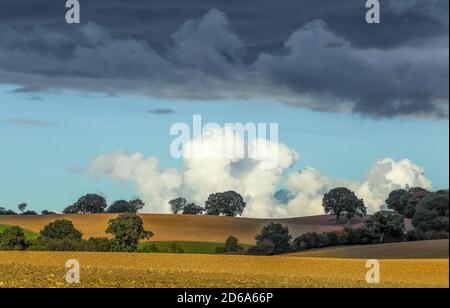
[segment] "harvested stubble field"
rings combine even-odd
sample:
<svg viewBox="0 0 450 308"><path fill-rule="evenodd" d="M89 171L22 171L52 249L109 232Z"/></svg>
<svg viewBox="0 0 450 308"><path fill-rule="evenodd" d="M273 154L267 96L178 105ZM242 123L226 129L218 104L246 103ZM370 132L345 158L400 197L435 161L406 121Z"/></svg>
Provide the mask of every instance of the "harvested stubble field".
<svg viewBox="0 0 450 308"><path fill-rule="evenodd" d="M136 254L90 253L9 252L0 252L0 287L68 287L64 279L66 271L65 264L68 259L77 259L81 265L81 284L77 287L185 287L192 288L215 287L225 288L250 287L371 287L365 283L365 260L321 259L290 257L261 257L237 256ZM378 287L440 287L445 288L449 286L449 260L381 260L382 284Z"/></svg>

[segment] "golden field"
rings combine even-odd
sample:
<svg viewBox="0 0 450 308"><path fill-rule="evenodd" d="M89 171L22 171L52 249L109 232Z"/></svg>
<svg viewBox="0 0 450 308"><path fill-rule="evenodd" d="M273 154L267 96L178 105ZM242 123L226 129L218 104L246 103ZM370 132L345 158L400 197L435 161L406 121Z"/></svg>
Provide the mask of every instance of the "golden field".
<svg viewBox="0 0 450 308"><path fill-rule="evenodd" d="M297 236L307 232L324 232L343 229L347 223L337 224L333 216L321 216L285 219L254 219L233 217L177 215L155 214L141 214L146 229L151 231L156 235L150 240L157 241L213 242L211 243L223 242L231 235L236 236L243 244L254 244L256 235L260 232L262 228L270 222L278 222L288 226L292 235ZM0 216L0 224L9 225L16 225L35 232L39 232L48 224L58 219L67 219L72 221L77 229L83 232L85 238L92 237L108 237L105 233L109 221L117 216L113 214L87 214L83 215L60 215L38 216ZM354 226L360 226L363 220L355 217Z"/></svg>
<svg viewBox="0 0 450 308"><path fill-rule="evenodd" d="M294 257L267 257L199 255L84 253L16 252L0 252L0 287L69 287L65 282L65 264L68 259L77 259L81 265L81 284L77 287L167 287L171 288L180 287L195 288L214 287L225 288L248 287L356 287L361 288L374 286L365 283L365 260L335 259L321 259ZM377 287L449 287L449 260L381 260L382 284Z"/></svg>

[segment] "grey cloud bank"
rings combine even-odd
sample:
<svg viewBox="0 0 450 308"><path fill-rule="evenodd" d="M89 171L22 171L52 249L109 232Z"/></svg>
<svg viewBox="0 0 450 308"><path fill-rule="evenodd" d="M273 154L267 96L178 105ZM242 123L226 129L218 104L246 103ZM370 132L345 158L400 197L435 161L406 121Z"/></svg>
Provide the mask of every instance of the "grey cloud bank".
<svg viewBox="0 0 450 308"><path fill-rule="evenodd" d="M0 82L20 85L19 93L30 93L59 88L115 94L141 95L158 98L212 100L229 99L273 100L290 106L322 111L351 112L374 117L448 118L449 71L448 26L448 0L382 1L382 21L380 25L366 25L364 1L271 1L267 0L225 1L192 0L148 1L138 0L128 4L124 1L82 1L82 22L80 26L64 24L64 6L49 0L44 0L31 8L29 0L4 0L0 5Z"/></svg>

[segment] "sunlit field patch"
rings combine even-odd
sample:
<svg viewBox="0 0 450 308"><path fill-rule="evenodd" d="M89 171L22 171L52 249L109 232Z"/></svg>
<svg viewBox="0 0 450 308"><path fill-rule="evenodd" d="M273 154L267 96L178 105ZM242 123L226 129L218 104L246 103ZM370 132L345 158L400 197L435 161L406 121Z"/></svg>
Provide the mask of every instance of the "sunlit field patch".
<svg viewBox="0 0 450 308"><path fill-rule="evenodd" d="M229 288L244 287L359 287L439 287L444 288L449 286L449 260L381 260L381 285L368 285L365 280L367 270L365 266L366 260L322 259L291 257L262 257L240 256L150 254L79 253L17 252L0 252L0 287L70 287L64 280L66 271L65 264L68 259L77 259L81 265L81 283L75 287L167 287L171 288L180 287L196 288L209 287Z"/></svg>

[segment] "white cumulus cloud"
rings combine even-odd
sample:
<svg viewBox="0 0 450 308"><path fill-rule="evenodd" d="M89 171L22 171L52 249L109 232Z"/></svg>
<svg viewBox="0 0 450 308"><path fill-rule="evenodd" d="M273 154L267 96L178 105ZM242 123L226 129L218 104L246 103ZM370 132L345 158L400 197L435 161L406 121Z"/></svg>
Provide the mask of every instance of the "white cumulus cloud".
<svg viewBox="0 0 450 308"><path fill-rule="evenodd" d="M146 203L144 212L159 213L170 212L168 201L177 197L182 197L203 206L204 202L211 193L233 190L241 194L248 204L243 216L260 218L273 217L289 217L319 215L323 213L322 198L325 193L336 187L347 187L355 191L358 196L364 199L370 213L378 211L391 191L395 189L413 187L432 188L432 184L424 175L425 169L408 160L395 161L389 158L376 161L367 173L365 180L361 182L326 176L311 166L299 171L291 169L300 158L299 154L288 146L261 139L254 139L247 143L240 135L231 132L226 128L215 128L208 129L202 136L190 140L185 148L184 166L179 169L165 169L160 167L159 160L154 157L147 158L141 153L129 154L123 151L119 151L94 158L87 169L90 175L103 175L113 180L133 185L140 196ZM282 204L274 198L274 194L281 188L288 190L293 197L288 204ZM267 160L277 153L274 168L266 169ZM244 158L242 151L250 154ZM252 153L257 149L258 154Z"/></svg>

